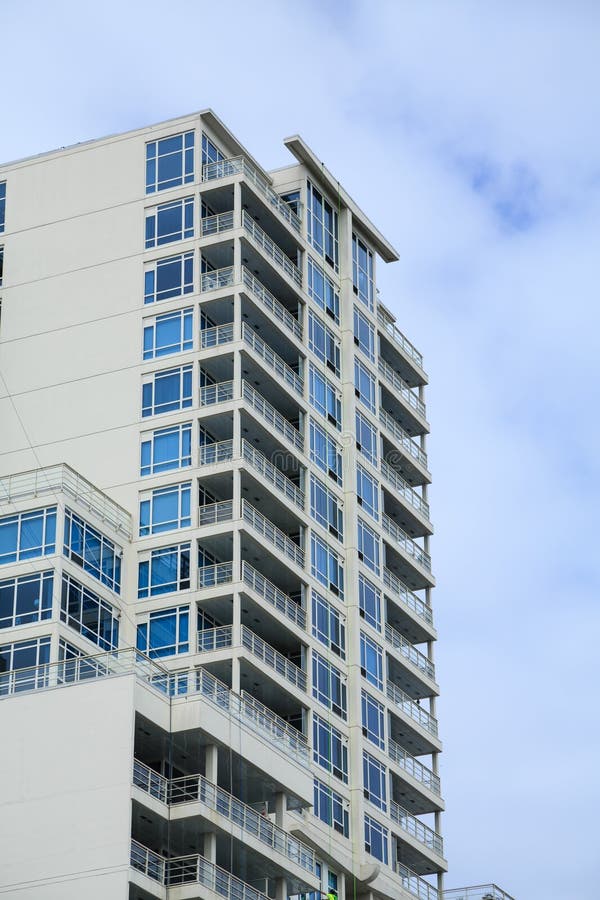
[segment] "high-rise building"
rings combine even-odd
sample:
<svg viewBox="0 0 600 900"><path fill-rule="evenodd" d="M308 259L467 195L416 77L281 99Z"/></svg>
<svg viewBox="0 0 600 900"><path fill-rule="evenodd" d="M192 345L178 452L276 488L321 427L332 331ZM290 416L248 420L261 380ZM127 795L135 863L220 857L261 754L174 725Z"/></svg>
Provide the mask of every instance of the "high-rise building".
<svg viewBox="0 0 600 900"><path fill-rule="evenodd" d="M25 900L93 900L318 898L438 900L446 867L440 830L441 800L432 612L425 375L421 354L402 333L376 289L376 261L393 262L398 254L299 136L285 140L293 164L267 173L210 110L0 166L0 257L2 269L0 349L0 894Z"/></svg>

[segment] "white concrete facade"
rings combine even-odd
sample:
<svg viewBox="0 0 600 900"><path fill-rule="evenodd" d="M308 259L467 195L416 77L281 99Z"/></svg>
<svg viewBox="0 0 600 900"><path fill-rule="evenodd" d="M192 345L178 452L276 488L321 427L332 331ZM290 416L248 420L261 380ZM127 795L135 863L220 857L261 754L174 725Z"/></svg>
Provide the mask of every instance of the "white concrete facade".
<svg viewBox="0 0 600 900"><path fill-rule="evenodd" d="M0 729L12 739L0 743L3 846L11 850L0 865L0 894L44 900L84 895L132 898L311 898L335 891L340 898L439 898L446 865L443 853L433 625L425 393L424 361L377 297L375 261L394 262L397 253L298 136L286 140L294 163L272 173L265 172L210 110L0 167L0 251ZM34 834L53 833L48 853L27 864L32 820Z"/></svg>

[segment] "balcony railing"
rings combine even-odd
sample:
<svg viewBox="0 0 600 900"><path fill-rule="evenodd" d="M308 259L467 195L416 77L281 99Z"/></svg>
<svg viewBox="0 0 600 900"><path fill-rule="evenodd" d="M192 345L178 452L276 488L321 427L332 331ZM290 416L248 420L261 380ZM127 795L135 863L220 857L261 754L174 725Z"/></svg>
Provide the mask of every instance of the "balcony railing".
<svg viewBox="0 0 600 900"><path fill-rule="evenodd" d="M380 325L382 325L386 333L397 346L423 371L423 359L422 355L397 327L397 326L387 318L379 307L377 313L377 318Z"/></svg>
<svg viewBox="0 0 600 900"><path fill-rule="evenodd" d="M392 820L398 824L401 828L430 850L443 857L443 839L439 834L392 800L390 803L390 813Z"/></svg>
<svg viewBox="0 0 600 900"><path fill-rule="evenodd" d="M198 509L198 526L212 525L233 520L233 500L226 500L200 506Z"/></svg>
<svg viewBox="0 0 600 900"><path fill-rule="evenodd" d="M265 729L274 737L278 735L282 738L282 750L285 755L292 754L296 759L308 766L309 752L308 743L306 737L291 725L290 725L245 691L241 691L241 698L245 720L254 722L256 729L260 734Z"/></svg>
<svg viewBox="0 0 600 900"><path fill-rule="evenodd" d="M233 561L228 561L198 568L198 589L205 588L233 582Z"/></svg>
<svg viewBox="0 0 600 900"><path fill-rule="evenodd" d="M242 336L244 341L282 381L290 386L297 393L302 397L304 386L303 379L276 353L272 350L270 346L264 342L248 324L244 322L242 326Z"/></svg>
<svg viewBox="0 0 600 900"><path fill-rule="evenodd" d="M197 650L199 653L213 651L233 646L232 645L232 626L226 625L199 631L197 635Z"/></svg>
<svg viewBox="0 0 600 900"><path fill-rule="evenodd" d="M242 518L246 522L256 531L260 534L271 544L299 566L300 568L304 568L304 554L303 550L272 522L261 514L250 504L246 500L242 500Z"/></svg>
<svg viewBox="0 0 600 900"><path fill-rule="evenodd" d="M398 600L409 609L430 626L433 626L433 618L431 608L420 598L408 589L398 577L388 569L384 567L383 572L383 579L384 583L393 593Z"/></svg>
<svg viewBox="0 0 600 900"><path fill-rule="evenodd" d="M202 217L201 222L201 231L203 237L212 236L230 230L234 227L234 211L232 210L210 216Z"/></svg>
<svg viewBox="0 0 600 900"><path fill-rule="evenodd" d="M495 884L487 884L485 885L477 885L461 888L451 889L443 891L443 900L514 900L514 898Z"/></svg>
<svg viewBox="0 0 600 900"><path fill-rule="evenodd" d="M166 877L165 884L170 887L188 884L200 884L227 900L269 900L266 896L255 888L199 855L195 855L167 860Z"/></svg>
<svg viewBox="0 0 600 900"><path fill-rule="evenodd" d="M390 433L407 454L413 458L423 466L427 470L427 455L419 446L408 434L384 409L380 408L379 413L379 418L381 423Z"/></svg>
<svg viewBox="0 0 600 900"><path fill-rule="evenodd" d="M66 464L59 464L7 476L0 478L0 502L14 503L19 500L62 492L76 500L116 530L131 539L132 533L131 517L129 513Z"/></svg>
<svg viewBox="0 0 600 900"><path fill-rule="evenodd" d="M230 401L234 398L235 382L232 380L203 386L200 387L200 399L199 397L200 406L207 406Z"/></svg>
<svg viewBox="0 0 600 900"><path fill-rule="evenodd" d="M137 842L132 840L130 854L130 863L131 867L147 876L149 878L161 884L165 884L165 859Z"/></svg>
<svg viewBox="0 0 600 900"><path fill-rule="evenodd" d="M393 387L409 406L413 409L424 419L426 418L426 406L404 381L384 359L380 357L378 361L378 369L380 374L389 385Z"/></svg>
<svg viewBox="0 0 600 900"><path fill-rule="evenodd" d="M202 329L200 330L200 349L202 350L216 347L224 344L231 343L234 339L234 323L233 322Z"/></svg>
<svg viewBox="0 0 600 900"><path fill-rule="evenodd" d="M382 514L382 526L384 533L393 539L394 543L400 547L404 553L412 558L420 565L431 573L431 559L429 555L394 522L386 514Z"/></svg>
<svg viewBox="0 0 600 900"><path fill-rule="evenodd" d="M298 487L283 473L268 460L266 456L256 449L250 443L243 439L242 442L242 457L257 471L279 491L301 509L304 509L305 496L303 491Z"/></svg>
<svg viewBox="0 0 600 900"><path fill-rule="evenodd" d="M269 184L243 156L203 164L202 179L205 182L242 173L258 190L296 232L301 233L301 220L291 208L272 188Z"/></svg>
<svg viewBox="0 0 600 900"><path fill-rule="evenodd" d="M388 740L388 752L390 759L426 788L437 795L441 797L441 785L439 777L430 770L391 739Z"/></svg>
<svg viewBox="0 0 600 900"><path fill-rule="evenodd" d="M402 498L428 521L430 518L430 510L429 505L408 483L408 482L383 460L381 462L381 471L384 477Z"/></svg>
<svg viewBox="0 0 600 900"><path fill-rule="evenodd" d="M394 865L394 870L401 878L403 888L419 900L441 900L441 896L437 889L423 878L413 872L401 862L396 861Z"/></svg>
<svg viewBox="0 0 600 900"><path fill-rule="evenodd" d="M273 584L264 576L248 563L244 561L242 567L242 579L244 583L287 618L303 630L306 628L306 615L304 609L287 595Z"/></svg>
<svg viewBox="0 0 600 900"><path fill-rule="evenodd" d="M243 225L244 229L255 245L259 246L272 261L280 268L300 287L302 286L302 275L301 271L290 259L283 251L252 218L245 209L243 212Z"/></svg>
<svg viewBox="0 0 600 900"><path fill-rule="evenodd" d="M223 441L204 444L199 447L199 465L209 465L233 460L233 439Z"/></svg>
<svg viewBox="0 0 600 900"><path fill-rule="evenodd" d="M235 282L234 266L229 266L207 272L201 274L201 279L200 288L201 292L205 292L232 286Z"/></svg>
<svg viewBox="0 0 600 900"><path fill-rule="evenodd" d="M280 434L288 440L297 448L303 452L304 440L302 434L258 392L246 381L242 381L242 394L244 399L270 425Z"/></svg>
<svg viewBox="0 0 600 900"><path fill-rule="evenodd" d="M154 798L164 803L169 803L169 782L166 778L139 761L134 759L133 772L133 784Z"/></svg>
<svg viewBox="0 0 600 900"><path fill-rule="evenodd" d="M242 645L254 655L286 680L302 691L306 691L307 678L305 672L293 663L277 650L265 642L247 627L242 625Z"/></svg>
<svg viewBox="0 0 600 900"><path fill-rule="evenodd" d="M247 268L242 266L242 277L244 285L249 288L252 294L272 313L274 317L286 327L296 337L302 340L302 325Z"/></svg>
<svg viewBox="0 0 600 900"><path fill-rule="evenodd" d="M388 680L387 687L387 697L396 707L435 737L438 735L438 725L437 720L393 683Z"/></svg>
<svg viewBox="0 0 600 900"><path fill-rule="evenodd" d="M416 649L402 634L397 631L390 625L386 622L385 629L385 637L387 642L395 649L399 650L401 655L424 674L428 678L435 681L435 668L426 655Z"/></svg>

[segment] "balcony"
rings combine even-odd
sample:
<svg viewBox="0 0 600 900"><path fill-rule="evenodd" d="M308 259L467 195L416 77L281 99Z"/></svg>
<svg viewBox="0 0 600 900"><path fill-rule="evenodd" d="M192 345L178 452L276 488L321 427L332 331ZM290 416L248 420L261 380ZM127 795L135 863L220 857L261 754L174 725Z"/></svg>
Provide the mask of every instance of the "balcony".
<svg viewBox="0 0 600 900"><path fill-rule="evenodd" d="M405 479L383 460L381 462L381 471L383 476L386 481L407 504L431 527L430 518L430 511L429 504L420 496L418 492L411 487Z"/></svg>
<svg viewBox="0 0 600 900"><path fill-rule="evenodd" d="M401 862L395 861L394 868L395 873L399 875L404 889L419 900L441 900L440 894L436 888L424 879L412 871Z"/></svg>
<svg viewBox="0 0 600 900"><path fill-rule="evenodd" d="M235 275L233 266L229 266L218 269L216 269L201 274L200 287L200 292L206 292L232 286L235 284Z"/></svg>
<svg viewBox="0 0 600 900"><path fill-rule="evenodd" d="M243 340L259 357L266 366L284 383L288 385L302 398L304 391L304 384L303 380L294 370L257 335L255 331L244 322L242 325L242 336Z"/></svg>
<svg viewBox="0 0 600 900"><path fill-rule="evenodd" d="M427 468L427 455L420 447L416 441L396 422L394 418L390 415L382 408L379 409L379 418L380 422L392 438L395 445L400 447L405 454L421 466L423 470L429 474Z"/></svg>
<svg viewBox="0 0 600 900"><path fill-rule="evenodd" d="M398 744L390 738L388 742L388 754L391 760L425 788L441 798L441 786L439 777L406 751Z"/></svg>
<svg viewBox="0 0 600 900"><path fill-rule="evenodd" d="M244 209L242 220L243 227L253 243L257 246L271 259L275 266L282 270L298 287L302 287L302 275L301 271L280 248L252 218Z"/></svg>
<svg viewBox="0 0 600 900"><path fill-rule="evenodd" d="M391 819L399 825L401 829L410 835L430 851L443 858L443 838L436 832L396 803L392 799L390 802L390 813Z"/></svg>
<svg viewBox="0 0 600 900"><path fill-rule="evenodd" d="M162 886L165 882L165 867L166 861L163 857L147 848L135 841L131 841L130 864L132 868L154 881L159 882Z"/></svg>
<svg viewBox="0 0 600 900"><path fill-rule="evenodd" d="M199 802L225 818L248 834L256 838L267 847L312 874L315 872L315 858L314 851L271 822L269 818L259 814L254 808L246 804L200 775L192 775L170 780L161 776L140 762L134 760L133 779L134 785L160 801L172 805L184 803Z"/></svg>
<svg viewBox="0 0 600 900"><path fill-rule="evenodd" d="M233 583L233 561L228 561L198 568L198 589L211 588L219 585Z"/></svg>
<svg viewBox="0 0 600 900"><path fill-rule="evenodd" d="M387 696L394 706L411 719L427 732L437 738L438 734L438 725L437 720L393 683L388 681L387 684Z"/></svg>
<svg viewBox="0 0 600 900"><path fill-rule="evenodd" d="M278 588L247 562L245 560L242 565L242 581L264 600L301 629L306 630L306 615L304 609Z"/></svg>
<svg viewBox="0 0 600 900"><path fill-rule="evenodd" d="M400 396L405 403L426 423L426 409L425 405L411 389L386 361L380 357L378 361L378 370L384 381L391 389L395 396Z"/></svg>
<svg viewBox="0 0 600 900"><path fill-rule="evenodd" d="M301 324L250 271L247 267L242 266L242 279L244 286L248 288L250 292L273 316L280 323L295 337L302 341L303 332Z"/></svg>
<svg viewBox="0 0 600 900"><path fill-rule="evenodd" d="M395 599L413 613L420 619L433 629L433 617L431 607L420 598L406 587L400 579L391 571L384 567L383 572L383 580L385 585L389 588Z"/></svg>
<svg viewBox="0 0 600 900"><path fill-rule="evenodd" d="M514 898L495 884L486 884L446 890L443 893L443 900L514 900Z"/></svg>
<svg viewBox="0 0 600 900"><path fill-rule="evenodd" d="M383 328L386 334L394 345L398 348L401 353L408 358L411 362L419 371L424 380L426 377L423 367L423 359L422 355L398 328L395 324L386 317L382 310L378 306L377 313L377 318L378 322Z"/></svg>
<svg viewBox="0 0 600 900"><path fill-rule="evenodd" d="M233 500L225 500L214 503L199 506L198 511L198 526L201 527L208 525L213 525L225 522L229 522L233 520Z"/></svg>
<svg viewBox="0 0 600 900"><path fill-rule="evenodd" d="M201 445L199 448L199 466L210 465L214 465L232 460L234 455L233 452L233 440L228 440Z"/></svg>
<svg viewBox="0 0 600 900"><path fill-rule="evenodd" d="M226 625L199 631L197 635L197 653L214 651L232 647L232 625Z"/></svg>
<svg viewBox="0 0 600 900"><path fill-rule="evenodd" d="M426 655L417 650L402 634L397 631L390 625L386 622L385 627L385 637L388 644L395 649L399 651L401 656L419 670L424 676L432 681L435 681L435 668Z"/></svg>
<svg viewBox="0 0 600 900"><path fill-rule="evenodd" d="M234 341L234 323L232 322L200 330L200 350L212 349Z"/></svg>
<svg viewBox="0 0 600 900"><path fill-rule="evenodd" d="M234 225L234 211L232 210L201 218L201 233L202 237L208 237L220 234L223 232L233 229Z"/></svg>
<svg viewBox="0 0 600 900"><path fill-rule="evenodd" d="M200 387L199 404L201 407L210 406L233 400L235 395L235 382L231 380Z"/></svg>
<svg viewBox="0 0 600 900"><path fill-rule="evenodd" d="M242 458L266 480L270 482L283 496L290 500L300 509L304 510L305 497L304 492L268 460L266 456L256 449L248 441L242 439Z"/></svg>
<svg viewBox="0 0 600 900"><path fill-rule="evenodd" d="M405 555L413 560L420 566L428 572L431 573L431 558L427 553L384 513L382 513L382 526L384 534L390 537L395 545L400 548Z"/></svg>
<svg viewBox="0 0 600 900"><path fill-rule="evenodd" d="M239 156L230 159L217 161L204 164L202 170L202 181L207 182L239 174L243 174L255 187L278 213L297 233L301 233L301 220L285 202L278 195L269 184L243 156Z"/></svg>
<svg viewBox="0 0 600 900"><path fill-rule="evenodd" d="M258 392L246 381L242 381L242 395L245 401L276 431L283 436L295 447L303 452L304 442L302 434ZM233 381L229 384L233 385Z"/></svg>
<svg viewBox="0 0 600 900"><path fill-rule="evenodd" d="M254 656L299 690L306 692L307 680L305 672L255 634L247 626L242 625L242 646L248 650Z"/></svg>
<svg viewBox="0 0 600 900"><path fill-rule="evenodd" d="M268 542L298 566L304 569L304 553L302 549L274 524L260 513L250 504L246 500L242 500L242 519L264 538Z"/></svg>

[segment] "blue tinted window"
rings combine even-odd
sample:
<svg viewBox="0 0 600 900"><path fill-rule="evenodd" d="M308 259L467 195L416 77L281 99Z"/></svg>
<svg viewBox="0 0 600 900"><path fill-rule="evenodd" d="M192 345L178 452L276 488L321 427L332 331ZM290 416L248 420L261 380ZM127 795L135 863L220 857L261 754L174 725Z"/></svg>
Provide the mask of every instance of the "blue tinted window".
<svg viewBox="0 0 600 900"><path fill-rule="evenodd" d="M311 363L309 370L309 398L311 405L335 427L341 431L341 395L330 381L313 367Z"/></svg>
<svg viewBox="0 0 600 900"><path fill-rule="evenodd" d="M45 571L0 581L0 629L36 622L50 618L52 613L53 571Z"/></svg>
<svg viewBox="0 0 600 900"><path fill-rule="evenodd" d="M360 639L361 669L361 674L372 684L379 689L383 690L383 656L382 649L370 638L361 632Z"/></svg>
<svg viewBox="0 0 600 900"><path fill-rule="evenodd" d="M367 738L371 742L381 749L385 749L385 715L384 706L363 690L361 694L362 724L363 732Z"/></svg>
<svg viewBox="0 0 600 900"><path fill-rule="evenodd" d="M313 712L313 761L344 782L348 783L348 746L347 741L338 729Z"/></svg>
<svg viewBox="0 0 600 900"><path fill-rule="evenodd" d="M353 283L354 291L371 312L373 311L373 297L374 293L373 272L373 254L357 236L353 233L352 240L353 264Z"/></svg>
<svg viewBox="0 0 600 900"><path fill-rule="evenodd" d="M312 634L323 644L343 659L345 659L345 619L329 602L312 588Z"/></svg>
<svg viewBox="0 0 600 900"><path fill-rule="evenodd" d="M335 493L327 488L321 481L311 474L310 487L310 509L311 515L322 527L339 540L343 540L343 505Z"/></svg>
<svg viewBox="0 0 600 900"><path fill-rule="evenodd" d="M349 835L349 818L348 805L341 795L334 791L329 787L318 780L314 778L314 803L313 812L316 817L346 837Z"/></svg>
<svg viewBox="0 0 600 900"><path fill-rule="evenodd" d="M374 327L360 310L354 307L354 334L355 342L362 352L373 362L375 358L375 332Z"/></svg>
<svg viewBox="0 0 600 900"><path fill-rule="evenodd" d="M191 424L187 423L160 429L142 436L140 473L143 476L191 466Z"/></svg>
<svg viewBox="0 0 600 900"><path fill-rule="evenodd" d="M151 613L147 622L137 626L137 648L152 658L164 657L189 651L189 607L185 606Z"/></svg>
<svg viewBox="0 0 600 900"><path fill-rule="evenodd" d="M142 495L140 502L140 524L139 529L140 537L185 527L189 527L191 523L191 482L162 488L158 488L147 494Z"/></svg>
<svg viewBox="0 0 600 900"><path fill-rule="evenodd" d="M193 308L157 315L151 319L144 320L143 339L143 356L145 360L193 349Z"/></svg>
<svg viewBox="0 0 600 900"><path fill-rule="evenodd" d="M339 342L333 333L322 320L310 310L308 319L309 329L309 349L332 371L339 377L340 372L340 346Z"/></svg>
<svg viewBox="0 0 600 900"><path fill-rule="evenodd" d="M111 604L91 591L68 575L64 574L62 582L61 609L61 620L80 634L104 650L110 650L117 649L118 643L119 625L117 611Z"/></svg>
<svg viewBox="0 0 600 900"><path fill-rule="evenodd" d="M309 180L307 186L307 237L309 242L326 261L338 272L338 214L333 207L313 185Z"/></svg>
<svg viewBox="0 0 600 900"><path fill-rule="evenodd" d="M356 413L356 438L357 450L365 456L370 462L376 466L378 465L378 446L377 429L358 410Z"/></svg>
<svg viewBox="0 0 600 900"><path fill-rule="evenodd" d="M335 481L339 484L342 484L342 454L341 450L335 441L327 434L325 430L312 419L310 419L310 454L311 460L315 463Z"/></svg>
<svg viewBox="0 0 600 900"><path fill-rule="evenodd" d="M227 158L203 132L202 137L202 165L223 161Z"/></svg>
<svg viewBox="0 0 600 900"><path fill-rule="evenodd" d="M376 380L364 364L355 358L354 368L355 380L355 391L359 399L371 412L375 412L376 406Z"/></svg>
<svg viewBox="0 0 600 900"><path fill-rule="evenodd" d="M32 667L47 665L50 658L50 636L0 646L0 695L35 688L44 687L48 682L48 670L15 672L15 670L28 670Z"/></svg>
<svg viewBox="0 0 600 900"><path fill-rule="evenodd" d="M339 294L333 282L328 277L320 266L309 256L308 259L308 293L315 303L329 315L335 322L339 324Z"/></svg>
<svg viewBox="0 0 600 900"><path fill-rule="evenodd" d="M77 515L66 509L65 518L64 555L82 568L91 575L116 593L120 593L122 549Z"/></svg>
<svg viewBox="0 0 600 900"><path fill-rule="evenodd" d="M0 182L0 233L4 232L5 228L5 220L6 198L6 182Z"/></svg>
<svg viewBox="0 0 600 900"><path fill-rule="evenodd" d="M142 387L142 416L145 417L192 407L192 364L177 368L163 371L150 375Z"/></svg>
<svg viewBox="0 0 600 900"><path fill-rule="evenodd" d="M148 559L142 559L139 564L138 577L138 598L144 598L182 590L188 590L190 586L190 543L181 543L183 544L152 550Z"/></svg>
<svg viewBox="0 0 600 900"><path fill-rule="evenodd" d="M146 212L145 239L145 248L148 249L184 239L193 238L194 234L194 197L184 198L154 207Z"/></svg>
<svg viewBox="0 0 600 900"><path fill-rule="evenodd" d="M363 780L365 797L376 806L384 811L387 811L387 776L386 767L365 751L363 751Z"/></svg>
<svg viewBox="0 0 600 900"><path fill-rule="evenodd" d="M357 465L357 497L359 505L371 516L377 521L379 520L379 485L376 479L367 472L361 465Z"/></svg>
<svg viewBox="0 0 600 900"><path fill-rule="evenodd" d="M365 850L370 854L385 864L388 865L388 830L369 816L365 815L364 819L365 839Z"/></svg>
<svg viewBox="0 0 600 900"><path fill-rule="evenodd" d="M381 628L381 593L370 581L361 574L359 576L359 606L361 616L371 625L380 632Z"/></svg>
<svg viewBox="0 0 600 900"><path fill-rule="evenodd" d="M144 302L147 304L177 297L193 292L193 251L154 261L146 268L145 279Z"/></svg>
<svg viewBox="0 0 600 900"><path fill-rule="evenodd" d="M376 532L360 519L358 521L358 551L359 559L374 572L379 576L380 570L380 542Z"/></svg>
<svg viewBox="0 0 600 900"><path fill-rule="evenodd" d="M0 518L0 565L52 554L55 552L56 527L56 506L27 512L18 513Z"/></svg>
<svg viewBox="0 0 600 900"><path fill-rule="evenodd" d="M343 566L339 554L335 551L318 535L311 533L311 574L323 585L341 598L344 596L344 585Z"/></svg>
<svg viewBox="0 0 600 900"><path fill-rule="evenodd" d="M172 136L156 141L151 142L146 145L146 192L150 193L176 187L188 182L192 182L194 178L194 131Z"/></svg>
<svg viewBox="0 0 600 900"><path fill-rule="evenodd" d="M341 672L313 649L312 654L312 677L313 685L312 689L313 697L326 707L345 720L347 715L347 689L345 679Z"/></svg>

